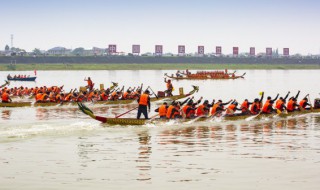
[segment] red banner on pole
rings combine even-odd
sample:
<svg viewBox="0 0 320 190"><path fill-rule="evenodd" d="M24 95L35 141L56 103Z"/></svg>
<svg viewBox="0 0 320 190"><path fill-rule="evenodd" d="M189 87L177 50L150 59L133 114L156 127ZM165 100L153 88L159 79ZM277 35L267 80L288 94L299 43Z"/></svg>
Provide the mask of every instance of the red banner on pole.
<svg viewBox="0 0 320 190"><path fill-rule="evenodd" d="M132 45L132 53L135 54L139 54L140 52L140 45Z"/></svg>
<svg viewBox="0 0 320 190"><path fill-rule="evenodd" d="M238 56L239 52L239 48L237 47L233 47L233 54L234 56Z"/></svg>
<svg viewBox="0 0 320 190"><path fill-rule="evenodd" d="M204 55L204 46L198 46L198 54L200 55Z"/></svg>
<svg viewBox="0 0 320 190"><path fill-rule="evenodd" d="M108 47L108 51L110 54L117 53L117 46L114 44L110 44Z"/></svg>
<svg viewBox="0 0 320 190"><path fill-rule="evenodd" d="M255 56L255 47L250 47L250 56Z"/></svg>
<svg viewBox="0 0 320 190"><path fill-rule="evenodd" d="M284 48L283 51L283 55L285 56L289 56L289 48Z"/></svg>
<svg viewBox="0 0 320 190"><path fill-rule="evenodd" d="M183 45L179 45L178 48L178 54L185 54L185 46Z"/></svg>
<svg viewBox="0 0 320 190"><path fill-rule="evenodd" d="M266 48L266 55L268 56L272 56L272 48Z"/></svg>
<svg viewBox="0 0 320 190"><path fill-rule="evenodd" d="M160 55L164 54L163 53L163 46L161 45L155 45L155 54Z"/></svg>
<svg viewBox="0 0 320 190"><path fill-rule="evenodd" d="M216 46L216 55L221 55L222 53L222 47L220 46Z"/></svg>

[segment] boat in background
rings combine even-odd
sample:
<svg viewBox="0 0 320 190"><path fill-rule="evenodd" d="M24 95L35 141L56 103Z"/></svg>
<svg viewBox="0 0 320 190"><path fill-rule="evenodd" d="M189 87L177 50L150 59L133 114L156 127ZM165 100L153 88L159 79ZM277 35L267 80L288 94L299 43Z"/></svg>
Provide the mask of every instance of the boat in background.
<svg viewBox="0 0 320 190"><path fill-rule="evenodd" d="M35 81L37 77L33 77L19 78L15 77L17 78L11 78L7 77L7 80L10 81Z"/></svg>

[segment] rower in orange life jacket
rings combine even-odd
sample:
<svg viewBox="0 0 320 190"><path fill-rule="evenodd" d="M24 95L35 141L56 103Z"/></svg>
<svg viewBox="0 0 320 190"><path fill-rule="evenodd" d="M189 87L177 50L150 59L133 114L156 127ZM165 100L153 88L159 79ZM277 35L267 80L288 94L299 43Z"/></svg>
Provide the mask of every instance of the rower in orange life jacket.
<svg viewBox="0 0 320 190"><path fill-rule="evenodd" d="M41 90L39 90L35 96L36 103L37 102L41 102L42 100L41 101L42 97L43 94Z"/></svg>
<svg viewBox="0 0 320 190"><path fill-rule="evenodd" d="M160 107L155 110L155 112L159 112L159 117L162 118L166 118L167 112L169 105L168 107L167 102L164 102Z"/></svg>
<svg viewBox="0 0 320 190"><path fill-rule="evenodd" d="M209 105L209 101L207 100L205 100L203 104L199 106L198 107L196 111L196 115L199 117L200 116L207 116L209 113L210 109L214 104L215 100L214 99L211 105Z"/></svg>
<svg viewBox="0 0 320 190"><path fill-rule="evenodd" d="M241 108L242 114L248 114L250 112L249 109L249 108L252 103L253 102L249 102L248 99L245 99L243 103L241 104Z"/></svg>
<svg viewBox="0 0 320 190"><path fill-rule="evenodd" d="M175 114L176 112L179 113L179 111L180 111L178 107L178 103L176 102L172 102L172 103L168 108L166 116L167 119L173 119L175 118Z"/></svg>
<svg viewBox="0 0 320 190"><path fill-rule="evenodd" d="M254 101L250 108L250 112L252 115L256 115L257 114L261 111L261 106L260 108L261 103L257 97L255 100L254 98Z"/></svg>
<svg viewBox="0 0 320 190"><path fill-rule="evenodd" d="M272 100L274 103L278 98L279 94L277 94L277 95L273 100L269 95L267 98L266 103L267 103Z"/></svg>
<svg viewBox="0 0 320 190"><path fill-rule="evenodd" d="M167 81L165 77L164 79L165 84L166 82L166 86L167 88L165 92L167 93L167 96L174 96L172 95L173 87L173 86L170 79L168 80Z"/></svg>
<svg viewBox="0 0 320 190"><path fill-rule="evenodd" d="M140 119L142 113L144 115L145 119L148 119L148 109L150 113L150 99L149 95L150 93L148 89L142 94L141 94L137 101L138 101L139 105L138 108L137 119Z"/></svg>
<svg viewBox="0 0 320 190"><path fill-rule="evenodd" d="M307 96L308 96L307 94L306 97L303 98L299 103L300 106L304 109L305 109L309 110L311 107L311 106L308 102ZM308 108L306 107L309 106Z"/></svg>
<svg viewBox="0 0 320 190"><path fill-rule="evenodd" d="M202 98L202 96L195 104L193 101L193 97L188 101L187 105L182 108L182 112L184 116L184 117L190 119L190 118L194 118L197 116L195 116L197 108L196 105L197 105L201 102Z"/></svg>
<svg viewBox="0 0 320 190"><path fill-rule="evenodd" d="M273 106L273 102L274 104L273 100L270 100L268 101L264 104L262 109L262 113L269 114L273 112L274 111Z"/></svg>
<svg viewBox="0 0 320 190"><path fill-rule="evenodd" d="M288 112L292 112L295 111L297 106L299 106L297 103L297 102L296 98L292 98L292 100L291 98L287 104L287 110Z"/></svg>
<svg viewBox="0 0 320 190"><path fill-rule="evenodd" d="M131 90L130 92L130 90L126 90L128 91L124 92L121 99L126 100L126 99L130 99Z"/></svg>
<svg viewBox="0 0 320 190"><path fill-rule="evenodd" d="M222 112L223 111L225 111L224 106L225 106L232 102L233 101L232 98L229 102L223 103L222 100L218 100L217 103L216 103L212 106L211 113L212 116L220 115Z"/></svg>
<svg viewBox="0 0 320 190"><path fill-rule="evenodd" d="M238 103L235 99L228 107L226 110L226 114L229 115L234 115L234 114L237 110L241 111L242 109L237 108L238 104Z"/></svg>
<svg viewBox="0 0 320 190"><path fill-rule="evenodd" d="M9 91L4 89L3 88L1 97L2 103L8 103L12 102L11 98L9 96Z"/></svg>

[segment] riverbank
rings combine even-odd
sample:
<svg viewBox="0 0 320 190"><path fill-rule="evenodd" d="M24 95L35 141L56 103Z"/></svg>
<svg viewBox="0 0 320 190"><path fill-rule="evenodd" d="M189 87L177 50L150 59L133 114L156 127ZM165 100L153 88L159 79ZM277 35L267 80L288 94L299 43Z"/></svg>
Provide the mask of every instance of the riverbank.
<svg viewBox="0 0 320 190"><path fill-rule="evenodd" d="M0 64L0 71L9 71L13 70L22 71L45 70L183 70L187 69L194 70L219 70L223 69L238 70L297 70L304 69L302 70L316 69L320 69L320 65L316 64L305 64L301 65L297 64L188 64L184 63L176 64L167 64L163 63L151 64L118 64L120 63L113 64L107 63L109 64L17 64L13 65L7 64Z"/></svg>

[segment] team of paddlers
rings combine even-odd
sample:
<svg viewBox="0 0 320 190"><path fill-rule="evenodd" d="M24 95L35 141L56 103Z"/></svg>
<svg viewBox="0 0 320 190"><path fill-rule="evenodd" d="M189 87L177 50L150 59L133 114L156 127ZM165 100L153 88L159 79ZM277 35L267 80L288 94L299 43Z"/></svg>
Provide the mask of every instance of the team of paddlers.
<svg viewBox="0 0 320 190"><path fill-rule="evenodd" d="M88 82L85 90L81 90L73 89L66 93L63 88L65 86L56 86L46 87L46 86L30 88L26 87L20 87L10 88L4 87L0 92L1 99L3 103L8 103L12 102L11 96L12 97L34 96L36 102L40 103L45 102L54 102L58 103L65 102L74 102L97 101L109 101L123 100L138 99L142 91L143 85L133 88L129 87L125 92L123 86L122 89L117 89L115 88L117 84L113 82L113 86L111 88L103 89L98 90L93 88L94 84L90 78L84 80ZM163 92L165 92L168 96L172 96L173 87L171 81L165 79L167 86L167 90Z"/></svg>
<svg viewBox="0 0 320 190"><path fill-rule="evenodd" d="M176 77L181 77L181 78L185 75L186 77L193 78L201 78L205 77L216 78L226 78L235 77L235 72L233 73L228 73L228 71L226 68L225 71L198 71L195 73L191 73L188 69L185 71L179 71L179 69L176 73Z"/></svg>
<svg viewBox="0 0 320 190"><path fill-rule="evenodd" d="M194 103L193 98L189 98L182 102L173 102L169 106L166 102L154 111L159 112L159 117L168 119L183 118L192 118L208 116L219 116L223 114L230 116L235 115L256 115L261 113L265 114L278 113L299 111L303 110L316 108L316 109L320 108L320 99L315 99L313 107L308 100L308 94L302 100L298 102L299 91L294 97L290 97L287 102L290 92L284 97L280 97L278 100L279 94L273 99L269 96L263 105L264 92L261 93L261 98L256 98L253 102L249 102L246 98L240 106L237 100L231 100L225 103L221 100L215 101L214 99L210 104L208 100L205 100L203 104L200 104L202 98L195 102ZM236 111L240 111L237 114Z"/></svg>

